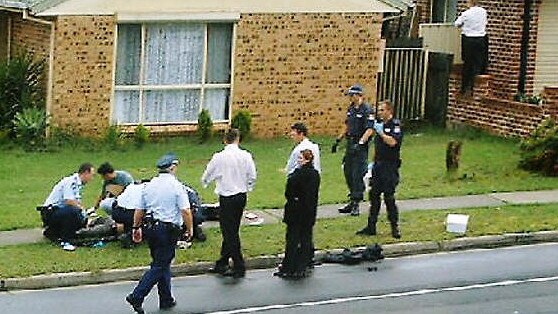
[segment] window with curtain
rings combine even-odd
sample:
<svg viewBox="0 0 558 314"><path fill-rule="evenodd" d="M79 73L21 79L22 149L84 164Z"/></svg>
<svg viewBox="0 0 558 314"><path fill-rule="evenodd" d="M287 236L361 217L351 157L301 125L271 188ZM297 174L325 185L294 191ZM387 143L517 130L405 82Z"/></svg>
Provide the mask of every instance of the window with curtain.
<svg viewBox="0 0 558 314"><path fill-rule="evenodd" d="M147 23L145 24L118 24L118 33L115 90L115 105L113 117L117 124L140 124L195 123L202 109L207 109L214 121L227 120L229 115L229 104L231 85L231 54L233 24L227 23Z"/></svg>

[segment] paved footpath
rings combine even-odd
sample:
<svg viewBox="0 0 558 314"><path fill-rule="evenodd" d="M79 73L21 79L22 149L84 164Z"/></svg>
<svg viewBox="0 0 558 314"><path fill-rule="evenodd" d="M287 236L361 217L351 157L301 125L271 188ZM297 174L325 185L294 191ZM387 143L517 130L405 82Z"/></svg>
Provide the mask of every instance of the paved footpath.
<svg viewBox="0 0 558 314"><path fill-rule="evenodd" d="M383 245L385 257L389 257L480 248L487 248L549 242L558 242L558 231L544 231L539 232L520 234L507 234L469 238L465 237L446 241L414 242L405 242ZM491 194L407 200L402 200L398 202L401 211L417 210L448 209L483 207L494 207L513 204L531 204L558 203L558 190L543 191L500 193ZM127 280L138 280L148 266L124 269L106 270L98 272L89 272L54 274L41 275L23 278L0 278L0 290L34 289L102 283ZM0 246L45 241L41 234L41 229L30 229L5 232L0 232ZM172 269L175 276L193 275L207 272L212 263L206 262L201 263L172 265ZM276 266L280 257L276 256L263 256L247 259L247 265L248 269L265 268L272 268ZM267 209L265 210L248 210L247 213L253 213L259 218L263 218L263 223L276 223L280 221L282 216L282 209ZM321 205L318 211L319 218L329 218L341 216L337 211L339 205ZM318 251L315 256L317 260L322 260L326 252ZM217 222L211 221L203 224L207 227L217 226ZM367 204L361 204L362 213L366 213ZM250 224L250 220L245 217L243 223ZM337 253L342 250L330 250Z"/></svg>
<svg viewBox="0 0 558 314"><path fill-rule="evenodd" d="M417 199L405 200L401 200L397 201L400 211L419 210L446 209L471 208L478 207L494 207L515 204L558 203L558 190L546 190L543 191L495 193L480 195L474 195ZM26 229L0 232L0 246L30 243L35 243L45 241L40 228L34 229ZM260 218L264 218L262 223L267 224L276 223L282 220L283 209L265 209L263 210L248 210L245 212L254 214ZM318 218L332 218L341 216L336 209L343 205L335 204L320 206L318 210ZM368 203L364 201L361 205L361 214L368 214ZM217 226L217 222L213 221L203 223L204 228ZM242 224L247 224L254 223L244 217Z"/></svg>

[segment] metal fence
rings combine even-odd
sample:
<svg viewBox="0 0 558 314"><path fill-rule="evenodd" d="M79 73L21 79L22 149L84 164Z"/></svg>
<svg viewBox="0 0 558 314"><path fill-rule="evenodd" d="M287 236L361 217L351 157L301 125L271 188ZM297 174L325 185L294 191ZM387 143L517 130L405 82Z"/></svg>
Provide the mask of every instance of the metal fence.
<svg viewBox="0 0 558 314"><path fill-rule="evenodd" d="M396 116L400 119L410 120L424 118L425 110L426 87L428 63L428 52L418 48L386 48L383 67L383 72L378 75L378 91L377 95L379 100L390 100L395 107L396 111Z"/></svg>

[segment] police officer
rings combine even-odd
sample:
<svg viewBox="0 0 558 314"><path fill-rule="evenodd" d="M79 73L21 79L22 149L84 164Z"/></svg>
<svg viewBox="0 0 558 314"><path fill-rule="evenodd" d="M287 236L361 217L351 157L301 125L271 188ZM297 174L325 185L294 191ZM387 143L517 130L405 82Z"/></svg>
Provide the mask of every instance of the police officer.
<svg viewBox="0 0 558 314"><path fill-rule="evenodd" d="M152 260L151 267L143 276L131 294L126 297L126 301L130 304L137 313L144 313L142 305L145 297L157 283L160 309L169 309L175 306L176 302L171 293L171 275L170 264L175 255L175 248L177 240L183 231L182 226L185 221L189 239L193 236L193 221L187 194L181 183L176 177L179 160L176 155L169 153L160 158L157 164L159 175L146 184L143 190L139 209L136 209L134 214L133 237L134 242L141 242L144 233L150 249Z"/></svg>
<svg viewBox="0 0 558 314"><path fill-rule="evenodd" d="M57 183L42 206L53 208L52 214L48 217L48 220L44 235L53 240L59 238L62 240L61 245L64 250L71 251L75 251L75 246L70 243L76 236L76 231L85 226L86 222L85 208L82 202L82 192L83 186L92 180L95 174L93 165L90 163L84 163L79 166L78 172L64 178Z"/></svg>
<svg viewBox="0 0 558 314"><path fill-rule="evenodd" d="M352 86L346 93L351 99L351 103L348 109L347 114L345 131L337 138L332 151L335 152L337 146L343 138L346 138L347 144L343 162L344 175L349 189L349 194L350 202L345 206L337 210L341 213L349 213L353 216L359 216L359 202L363 200L365 187L363 178L367 170L369 142L369 138L373 133L373 127L375 118L373 109L364 99L364 91L361 85L357 84Z"/></svg>
<svg viewBox="0 0 558 314"><path fill-rule="evenodd" d="M401 234L399 226L399 215L394 196L395 190L399 182L399 169L401 164L400 151L403 138L403 134L400 121L394 118L394 110L392 104L388 101L383 101L378 108L378 114L383 122L378 122L374 123L374 129L376 134L375 141L375 147L374 164L372 170L372 175L370 181L371 189L369 194L370 202L370 212L367 226L356 233L360 235L376 235L376 225L380 209L381 195L383 193L388 216L391 226L391 233L394 238L400 238Z"/></svg>

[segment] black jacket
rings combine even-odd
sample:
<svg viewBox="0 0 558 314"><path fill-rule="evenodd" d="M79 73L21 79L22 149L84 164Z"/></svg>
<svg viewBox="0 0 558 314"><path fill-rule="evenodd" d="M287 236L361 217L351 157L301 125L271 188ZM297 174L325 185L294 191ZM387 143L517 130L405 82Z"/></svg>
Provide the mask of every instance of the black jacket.
<svg viewBox="0 0 558 314"><path fill-rule="evenodd" d="M283 222L290 224L295 223L312 226L316 220L316 213L318 202L318 195L320 183L320 173L314 168L312 164L306 164L299 168L298 168L288 177L285 192L286 201Z"/></svg>

